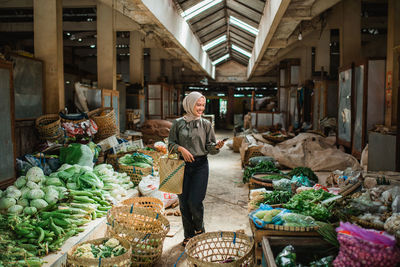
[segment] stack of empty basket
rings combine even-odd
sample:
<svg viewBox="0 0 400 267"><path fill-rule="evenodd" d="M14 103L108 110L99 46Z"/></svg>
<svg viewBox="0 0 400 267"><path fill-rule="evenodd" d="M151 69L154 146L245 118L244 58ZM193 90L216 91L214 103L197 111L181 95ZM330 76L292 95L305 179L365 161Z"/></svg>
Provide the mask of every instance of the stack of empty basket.
<svg viewBox="0 0 400 267"><path fill-rule="evenodd" d="M124 204L130 204L132 205L115 206L107 213L107 236L118 236L123 238L130 242L132 247L132 266L153 266L155 262L161 258L164 240L170 228L169 222L161 213L159 204L155 201L154 205L149 205L149 198L143 203L148 203L143 206L140 201L134 200L139 198L135 198Z"/></svg>

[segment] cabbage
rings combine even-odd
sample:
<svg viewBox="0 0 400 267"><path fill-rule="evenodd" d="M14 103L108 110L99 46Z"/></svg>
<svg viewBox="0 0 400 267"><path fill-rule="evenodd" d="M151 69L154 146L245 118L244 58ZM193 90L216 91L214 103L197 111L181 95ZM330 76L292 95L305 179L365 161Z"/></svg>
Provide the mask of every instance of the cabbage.
<svg viewBox="0 0 400 267"><path fill-rule="evenodd" d="M28 181L36 182L37 183L41 181L41 179L44 175L43 170L41 168L37 167L33 167L29 169L26 175Z"/></svg>
<svg viewBox="0 0 400 267"><path fill-rule="evenodd" d="M61 166L57 171L60 172L58 171L63 171L68 169L72 167L72 165L65 163L62 165Z"/></svg>
<svg viewBox="0 0 400 267"><path fill-rule="evenodd" d="M44 199L47 203L52 204L53 204L57 203L59 195L59 192L56 190L52 188L49 188L46 193Z"/></svg>
<svg viewBox="0 0 400 267"><path fill-rule="evenodd" d="M58 195L59 199L64 199L66 197L68 190L67 188L59 186L59 187L54 188L58 191L59 194Z"/></svg>
<svg viewBox="0 0 400 267"><path fill-rule="evenodd" d="M68 147L61 147L60 152L60 156L59 158L62 163L75 164L77 164L83 166L88 166L92 167L93 165L94 154L90 148L86 145L75 143L73 143L68 145Z"/></svg>
<svg viewBox="0 0 400 267"><path fill-rule="evenodd" d="M38 209L39 210L44 208L48 206L48 204L45 200L41 199L35 199L33 200L32 200L30 204L32 208L33 207L34 207Z"/></svg>
<svg viewBox="0 0 400 267"><path fill-rule="evenodd" d="M25 186L26 187L24 187L20 190L21 192L21 198L27 199L28 198L27 194L29 193L31 189L30 188Z"/></svg>
<svg viewBox="0 0 400 267"><path fill-rule="evenodd" d="M6 195L8 192L11 192L19 189L15 186L13 185L9 186L5 191Z"/></svg>
<svg viewBox="0 0 400 267"><path fill-rule="evenodd" d="M25 185L31 189L38 189L41 187L36 183L28 180L27 184Z"/></svg>
<svg viewBox="0 0 400 267"><path fill-rule="evenodd" d="M57 179L58 175L58 172L55 172L51 173L48 177L54 178L55 176Z"/></svg>
<svg viewBox="0 0 400 267"><path fill-rule="evenodd" d="M0 199L0 209L7 209L12 206L16 204L16 200L14 198L10 198L4 197Z"/></svg>
<svg viewBox="0 0 400 267"><path fill-rule="evenodd" d="M19 189L25 186L26 182L27 182L25 176L22 176L18 178L14 183L15 186Z"/></svg>
<svg viewBox="0 0 400 267"><path fill-rule="evenodd" d="M33 207L25 207L23 211L24 213L24 214L28 215L32 215L36 213L37 213L37 208Z"/></svg>
<svg viewBox="0 0 400 267"><path fill-rule="evenodd" d="M14 190L6 190L6 197L11 198L18 199L20 198L22 194L20 190L16 189L12 189Z"/></svg>
<svg viewBox="0 0 400 267"><path fill-rule="evenodd" d="M20 205L14 205L10 207L9 207L7 211L9 212L7 213L14 214L18 214L22 213L23 209L24 208Z"/></svg>
<svg viewBox="0 0 400 267"><path fill-rule="evenodd" d="M25 207L29 206L29 200L25 198L20 198L17 202L18 205Z"/></svg>
<svg viewBox="0 0 400 267"><path fill-rule="evenodd" d="M29 199L40 199L44 197L45 195L45 193L40 189L33 189L27 194L29 195L27 195Z"/></svg>

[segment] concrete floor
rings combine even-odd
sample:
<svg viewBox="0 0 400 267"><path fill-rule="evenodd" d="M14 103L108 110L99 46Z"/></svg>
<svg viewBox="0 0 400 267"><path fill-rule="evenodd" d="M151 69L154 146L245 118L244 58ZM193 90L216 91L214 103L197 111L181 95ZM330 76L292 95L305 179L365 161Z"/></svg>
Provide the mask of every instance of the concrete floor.
<svg viewBox="0 0 400 267"><path fill-rule="evenodd" d="M249 191L248 186L242 183L242 173L240 155L239 153L235 153L225 145L217 155L209 156L210 175L206 197L204 202L205 210L205 226L206 232L221 231L231 231L244 230L247 235L252 235L247 214L248 195ZM166 237L162 257L160 261L154 266L174 266L178 258L185 249L180 245L183 239L183 230L181 222L181 217L175 216L167 216L171 224L171 228L179 229L173 237ZM217 140L227 137L233 137L233 131L218 131L216 134ZM188 266L186 255L183 255L176 266Z"/></svg>

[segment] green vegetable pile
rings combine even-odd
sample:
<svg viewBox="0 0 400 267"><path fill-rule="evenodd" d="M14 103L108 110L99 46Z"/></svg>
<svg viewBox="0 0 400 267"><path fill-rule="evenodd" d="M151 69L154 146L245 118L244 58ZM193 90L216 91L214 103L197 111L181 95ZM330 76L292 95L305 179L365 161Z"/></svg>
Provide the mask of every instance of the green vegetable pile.
<svg viewBox="0 0 400 267"><path fill-rule="evenodd" d="M269 205L285 203L289 201L292 195L290 192L284 191L275 190L270 193L265 193L263 203L265 204L269 204Z"/></svg>
<svg viewBox="0 0 400 267"><path fill-rule="evenodd" d="M110 258L119 256L123 254L127 251L124 247L120 245L120 243L117 239L113 238L108 239L104 241L102 244L98 245L87 243L81 245L75 250L74 255L78 257L93 259L102 258Z"/></svg>
<svg viewBox="0 0 400 267"><path fill-rule="evenodd" d="M287 178L287 176L279 174L273 174L269 175L266 175L260 178L260 179L269 180L279 180L285 178Z"/></svg>
<svg viewBox="0 0 400 267"><path fill-rule="evenodd" d="M277 267L291 267L304 266L301 264L297 263L297 256L294 248L292 245L288 245L278 254L275 260ZM306 265L306 266L315 267L328 267L332 266L332 265L334 258L333 256L328 256L313 261Z"/></svg>
<svg viewBox="0 0 400 267"><path fill-rule="evenodd" d="M148 168L153 166L153 160L150 156L140 153L136 153L132 154L127 154L119 159L119 163L128 166L133 166L143 168Z"/></svg>
<svg viewBox="0 0 400 267"><path fill-rule="evenodd" d="M133 186L129 176L115 172L111 165L104 164L98 165L94 168L86 166L63 164L58 171L46 176L40 168L32 167L25 176L20 177L4 191L0 191L0 212L5 215L0 215L0 266L41 266L42 262L37 256L43 256L53 251L57 251L69 237L73 236L85 230L79 227L90 221L105 215L115 201L127 194L126 190Z"/></svg>
<svg viewBox="0 0 400 267"><path fill-rule="evenodd" d="M245 183L249 182L250 179L253 174L258 173L276 173L281 174L281 171L277 168L276 167L274 163L270 161L264 161L262 162L261 162L254 167L246 167L244 171L243 179L243 183Z"/></svg>
<svg viewBox="0 0 400 267"><path fill-rule="evenodd" d="M334 196L334 195L327 192L321 189L317 190L307 190L293 196L287 203L283 205L283 207L297 213L304 214L302 215L310 216L317 220L323 221L327 221L331 216L331 208L319 203L323 201Z"/></svg>
<svg viewBox="0 0 400 267"><path fill-rule="evenodd" d="M308 178L308 179L313 181L317 183L318 183L318 178L317 176L310 168L306 167L296 167L287 174L288 175L291 177L294 176L304 176Z"/></svg>

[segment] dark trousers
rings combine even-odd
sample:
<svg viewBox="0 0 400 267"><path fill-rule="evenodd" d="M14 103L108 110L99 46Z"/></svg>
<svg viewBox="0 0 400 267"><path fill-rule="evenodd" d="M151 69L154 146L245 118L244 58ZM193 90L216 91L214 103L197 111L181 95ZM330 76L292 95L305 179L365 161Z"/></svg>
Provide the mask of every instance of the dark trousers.
<svg viewBox="0 0 400 267"><path fill-rule="evenodd" d="M205 197L207 188L209 172L209 168L207 156L195 157L195 161L191 163L187 162L185 166L183 187L182 194L178 195L179 199L185 238L190 238L194 236L196 231L204 231L204 224L203 220L204 212L203 201Z"/></svg>

